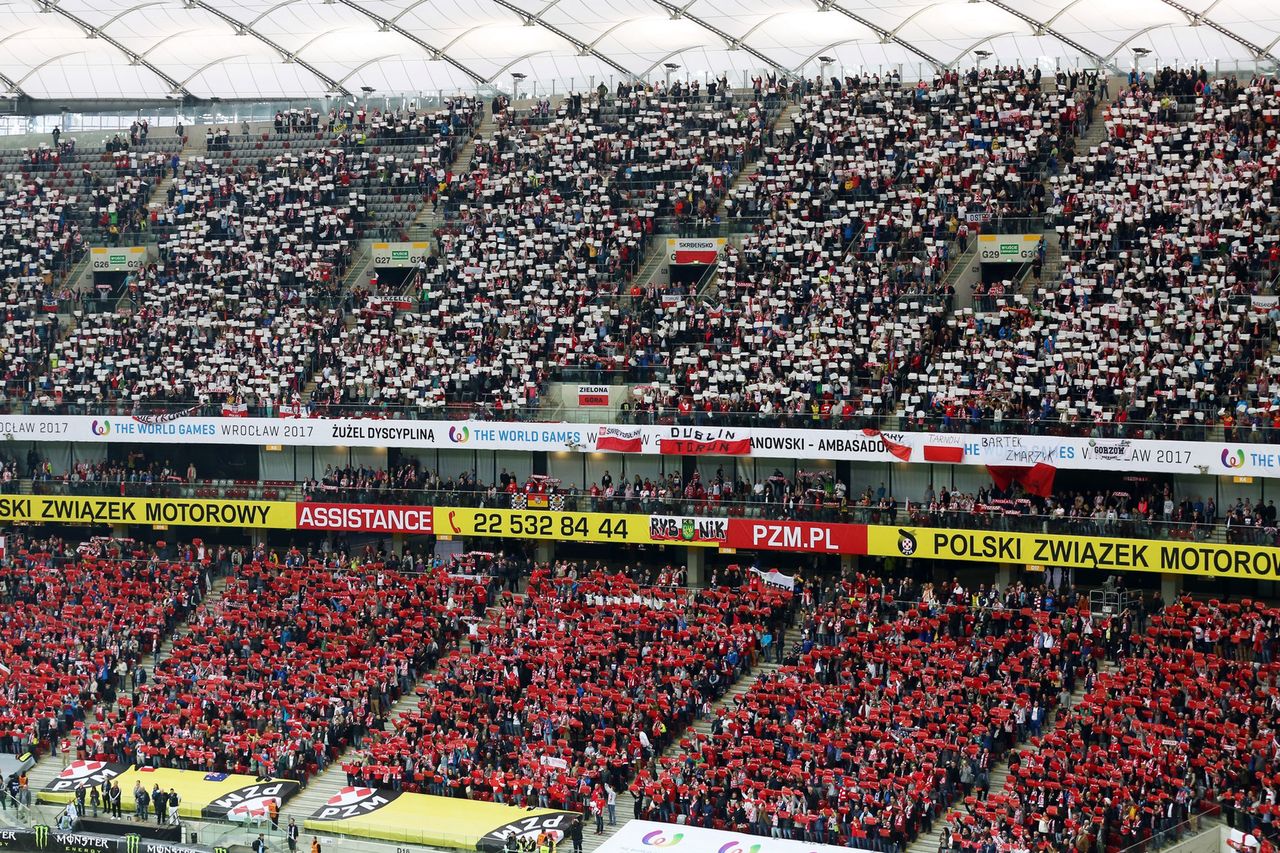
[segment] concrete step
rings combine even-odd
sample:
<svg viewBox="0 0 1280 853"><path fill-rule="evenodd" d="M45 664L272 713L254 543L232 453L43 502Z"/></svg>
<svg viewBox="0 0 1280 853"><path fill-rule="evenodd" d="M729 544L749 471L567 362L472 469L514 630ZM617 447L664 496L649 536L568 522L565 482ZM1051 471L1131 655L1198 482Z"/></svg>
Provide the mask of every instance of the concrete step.
<svg viewBox="0 0 1280 853"><path fill-rule="evenodd" d="M486 111L485 117L467 142L459 150L450 166L450 170L456 181L467 171L479 139L489 139L497 128L497 121L491 110ZM434 211L429 203L424 202L409 229L415 239L430 239L434 231L445 224L444 207Z"/></svg>
<svg viewBox="0 0 1280 853"><path fill-rule="evenodd" d="M1019 752L1037 752L1039 747L1029 744L1011 750L1008 757L991 768L989 775L989 792L995 793L1003 790L1010 775L1010 767L1008 758ZM937 853L941 839L942 831L946 825L945 812L935 821L932 832L918 838L907 847L907 853ZM1072 693L1071 705L1074 707L1084 698L1083 680ZM1048 714L1043 731L1048 732L1056 722L1058 712L1056 708ZM1116 667L1108 662L1101 667L1101 672L1112 672Z"/></svg>
<svg viewBox="0 0 1280 853"><path fill-rule="evenodd" d="M347 778L342 766L355 760L362 750L349 746L346 751L309 782L301 792L282 808L280 820L286 822L292 815L299 825L303 825L303 821L347 785ZM431 676L433 672L429 671L422 674L419 679L392 707L387 716L387 721L393 721L406 712L416 708L420 700L416 689ZM456 652L464 657L470 655L470 644L464 639ZM487 622L500 608L490 607L486 614ZM441 661L447 660L451 650L443 650Z"/></svg>

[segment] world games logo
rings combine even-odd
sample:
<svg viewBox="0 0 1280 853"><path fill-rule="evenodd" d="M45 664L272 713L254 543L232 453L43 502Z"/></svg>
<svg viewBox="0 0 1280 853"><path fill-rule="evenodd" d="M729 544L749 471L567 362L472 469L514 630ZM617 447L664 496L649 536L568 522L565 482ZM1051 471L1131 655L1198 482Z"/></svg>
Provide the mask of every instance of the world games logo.
<svg viewBox="0 0 1280 853"><path fill-rule="evenodd" d="M467 426L457 427L451 426L448 431L449 440L453 443L458 444L464 444L468 442L470 437L470 432Z"/></svg>
<svg viewBox="0 0 1280 853"><path fill-rule="evenodd" d="M1228 448L1224 448L1221 453L1221 461L1223 466L1228 469L1237 469L1243 467L1245 463L1245 452L1241 449L1237 449L1234 453Z"/></svg>
<svg viewBox="0 0 1280 853"><path fill-rule="evenodd" d="M658 847L671 847L680 843L684 836L684 833L675 833L670 836L666 836L661 830L655 830L644 835L641 840L644 845Z"/></svg>
<svg viewBox="0 0 1280 853"><path fill-rule="evenodd" d="M96 436L106 436L110 434L111 430L111 425L109 421L105 420L100 421L95 419L91 423L91 433Z"/></svg>
<svg viewBox="0 0 1280 853"><path fill-rule="evenodd" d="M719 848L718 853L759 853L762 845L758 843L745 847L735 840L724 844Z"/></svg>

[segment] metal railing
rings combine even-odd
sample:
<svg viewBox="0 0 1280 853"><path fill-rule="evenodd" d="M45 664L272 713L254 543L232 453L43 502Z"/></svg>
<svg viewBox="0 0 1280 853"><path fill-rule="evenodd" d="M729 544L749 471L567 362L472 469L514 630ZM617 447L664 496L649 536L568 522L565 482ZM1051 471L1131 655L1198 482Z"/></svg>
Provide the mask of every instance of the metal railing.
<svg viewBox="0 0 1280 853"><path fill-rule="evenodd" d="M572 484L537 507L532 500L544 497L493 491L484 487L448 490L313 486L301 482L232 480L145 482L122 480L71 481L54 479L32 481L32 494L40 496L90 496L181 499L273 500L376 505L380 504L539 511L555 506L563 511L642 515L669 515L860 524L903 527L1141 539L1184 542L1268 546L1280 544L1280 532L1276 528L1235 525L1219 520L1196 522L1164 518L1153 511L1142 517L1128 510L1111 519L1088 516L1045 514L1024 503L1019 511L933 509L911 502L885 506L844 504L827 494L819 505L811 494L805 501L792 501L768 493L742 501L677 495L647 497L594 496Z"/></svg>
<svg viewBox="0 0 1280 853"><path fill-rule="evenodd" d="M1239 425L1228 434L1209 416L1197 421L1110 421L1001 418L947 418L938 414L910 416L904 414L860 412L847 417L840 415L838 400L831 415L814 412L701 411L685 412L673 408L623 409L607 421L621 424L856 431L866 429L914 433L977 434L1210 441L1225 440L1235 443L1280 444L1280 429ZM355 418L601 424L601 413L589 410L531 407L496 410L486 402L458 402L435 407L406 406L387 403L305 403L304 417L330 419ZM88 400L49 399L12 398L0 402L0 415L73 415L123 418L169 415L220 417L222 397L204 400L180 398L164 401ZM623 369L568 365L557 370L559 380L602 384L647 383L666 376L671 368L660 364ZM291 408L281 403L249 403L248 416L273 418L293 413ZM554 411L554 422L547 414Z"/></svg>

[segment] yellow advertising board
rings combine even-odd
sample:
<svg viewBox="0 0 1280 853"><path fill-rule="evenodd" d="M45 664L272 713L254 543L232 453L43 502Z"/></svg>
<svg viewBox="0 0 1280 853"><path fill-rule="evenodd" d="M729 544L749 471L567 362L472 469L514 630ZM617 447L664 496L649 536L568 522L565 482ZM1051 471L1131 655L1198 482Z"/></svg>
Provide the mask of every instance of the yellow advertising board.
<svg viewBox="0 0 1280 853"><path fill-rule="evenodd" d="M1239 578L1280 579L1280 548L1212 543L947 529L942 528L870 526L868 530L868 551L871 555L1097 569L1105 571L1138 571Z"/></svg>
<svg viewBox="0 0 1280 853"><path fill-rule="evenodd" d="M151 524L252 528L295 529L295 505L289 502L112 497L24 496L0 496L0 522L93 524L108 525Z"/></svg>
<svg viewBox="0 0 1280 853"><path fill-rule="evenodd" d="M268 800L275 799L281 806L301 789L297 781L281 779L260 780L252 776L165 768L133 767L105 762L76 761L48 783L36 796L40 802L62 804L72 801L78 788L99 785L109 780L120 787L122 809L131 814L137 810L134 795L135 786L140 783L150 796L157 784L163 792L176 792L179 796L179 815L186 818L244 821L260 817L266 813Z"/></svg>
<svg viewBox="0 0 1280 853"><path fill-rule="evenodd" d="M562 835L579 815L573 812L548 809L524 809L497 803L359 787L345 787L303 822L306 829L343 835L402 843L469 850L500 851L507 836L535 836L543 831Z"/></svg>
<svg viewBox="0 0 1280 853"><path fill-rule="evenodd" d="M588 512L459 508L436 506L434 510L434 530L437 535L472 537L547 539L574 541L641 544L672 544L714 547L725 543L727 519L717 519Z"/></svg>

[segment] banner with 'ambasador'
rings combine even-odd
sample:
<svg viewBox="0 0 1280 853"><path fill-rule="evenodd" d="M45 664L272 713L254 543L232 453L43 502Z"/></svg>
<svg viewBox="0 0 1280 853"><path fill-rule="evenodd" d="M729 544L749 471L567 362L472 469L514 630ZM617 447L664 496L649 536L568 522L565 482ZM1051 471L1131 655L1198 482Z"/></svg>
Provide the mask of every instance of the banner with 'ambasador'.
<svg viewBox="0 0 1280 853"><path fill-rule="evenodd" d="M349 787L340 790L303 823L306 829L356 837L422 845L497 853L509 837L535 837L544 830L562 838L572 821L582 816L574 812L549 809L522 809L502 804L362 787Z"/></svg>

